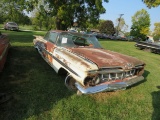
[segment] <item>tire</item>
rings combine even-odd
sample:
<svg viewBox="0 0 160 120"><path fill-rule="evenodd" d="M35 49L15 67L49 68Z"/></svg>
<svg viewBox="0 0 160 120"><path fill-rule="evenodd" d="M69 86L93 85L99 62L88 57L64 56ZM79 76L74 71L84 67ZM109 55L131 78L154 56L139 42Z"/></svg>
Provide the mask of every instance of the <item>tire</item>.
<svg viewBox="0 0 160 120"><path fill-rule="evenodd" d="M70 76L70 73L65 79L65 84L68 89L74 91L78 90L77 89L75 85L75 81L76 82L72 76Z"/></svg>
<svg viewBox="0 0 160 120"><path fill-rule="evenodd" d="M83 94L80 90L77 90L77 95L80 96Z"/></svg>

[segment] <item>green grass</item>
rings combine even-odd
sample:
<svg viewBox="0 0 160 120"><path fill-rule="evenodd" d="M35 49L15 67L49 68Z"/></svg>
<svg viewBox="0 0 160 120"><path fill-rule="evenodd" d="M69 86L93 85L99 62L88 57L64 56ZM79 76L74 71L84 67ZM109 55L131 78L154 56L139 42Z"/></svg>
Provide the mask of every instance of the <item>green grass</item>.
<svg viewBox="0 0 160 120"><path fill-rule="evenodd" d="M0 92L10 93L13 97L11 100L3 104L0 104L0 120L83 120L135 120L160 120L160 90L155 86L160 86L160 79L159 75L160 69L160 55L151 53L145 51L139 50L134 47L135 42L100 40L100 42L105 49L107 49L118 52L138 58L146 63L145 72L143 76L145 77L145 81L131 87L126 90L122 91L110 92L106 92L88 95L77 96L74 92L69 91L64 84L64 78L57 75L53 69L41 58L34 48L32 43L33 39L33 35L44 35L46 32L26 31L27 32L5 31L1 30L1 32L9 35L11 44L12 46L9 53L5 67L3 71L0 75Z"/></svg>

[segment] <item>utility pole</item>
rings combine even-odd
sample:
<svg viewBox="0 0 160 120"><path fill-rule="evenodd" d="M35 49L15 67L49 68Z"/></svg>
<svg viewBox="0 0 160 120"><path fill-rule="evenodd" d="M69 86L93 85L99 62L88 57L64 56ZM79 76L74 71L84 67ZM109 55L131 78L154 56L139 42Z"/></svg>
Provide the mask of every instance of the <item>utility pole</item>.
<svg viewBox="0 0 160 120"><path fill-rule="evenodd" d="M118 21L117 32L117 37L119 34L119 29L118 31L119 27L119 26L121 19L121 17L125 14L120 14L120 16L118 20L119 22Z"/></svg>

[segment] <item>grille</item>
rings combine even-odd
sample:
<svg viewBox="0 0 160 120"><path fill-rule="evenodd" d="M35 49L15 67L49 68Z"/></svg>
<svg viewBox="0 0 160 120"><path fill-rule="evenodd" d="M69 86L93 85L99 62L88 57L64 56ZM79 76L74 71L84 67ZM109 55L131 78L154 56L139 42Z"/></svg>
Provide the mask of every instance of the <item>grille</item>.
<svg viewBox="0 0 160 120"><path fill-rule="evenodd" d="M134 76L136 73L136 69L131 69L133 70L124 71L116 73L108 73L100 74L101 79L102 81L106 81L107 79L107 81L118 80L122 80L122 79Z"/></svg>

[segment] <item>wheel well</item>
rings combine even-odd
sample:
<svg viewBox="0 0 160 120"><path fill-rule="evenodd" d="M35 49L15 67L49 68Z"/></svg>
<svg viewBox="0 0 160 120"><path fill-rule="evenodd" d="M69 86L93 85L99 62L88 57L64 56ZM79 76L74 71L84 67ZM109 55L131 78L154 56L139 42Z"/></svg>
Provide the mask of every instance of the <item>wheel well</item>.
<svg viewBox="0 0 160 120"><path fill-rule="evenodd" d="M36 46L35 48L36 52L38 52L38 48Z"/></svg>
<svg viewBox="0 0 160 120"><path fill-rule="evenodd" d="M68 73L64 68L60 68L58 71L58 75L62 75L67 76L67 72Z"/></svg>

